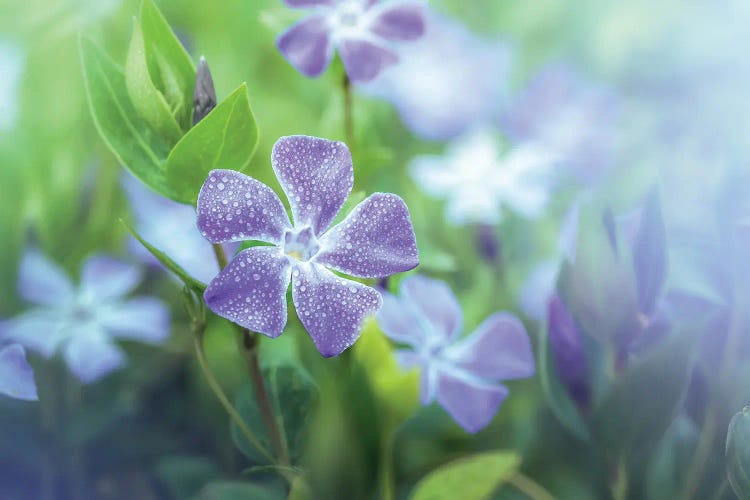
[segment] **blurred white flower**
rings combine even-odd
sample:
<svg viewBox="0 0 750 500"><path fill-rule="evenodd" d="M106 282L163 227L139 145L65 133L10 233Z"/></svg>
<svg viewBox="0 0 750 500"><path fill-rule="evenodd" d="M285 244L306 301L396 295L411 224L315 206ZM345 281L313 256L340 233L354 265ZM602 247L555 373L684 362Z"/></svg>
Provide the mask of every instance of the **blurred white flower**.
<svg viewBox="0 0 750 500"><path fill-rule="evenodd" d="M12 129L16 123L18 112L19 89L24 63L24 55L21 49L15 44L11 42L0 40L0 131Z"/></svg>
<svg viewBox="0 0 750 500"><path fill-rule="evenodd" d="M471 223L496 224L502 220L502 208L506 207L526 217L533 218L540 215L548 201L551 176L555 160L547 151L532 143L525 143L506 151L501 148L497 135L491 128L483 126L473 130L449 144L443 156L426 155L415 158L410 167L411 177L427 194L447 200L446 217L451 224L460 225Z"/></svg>

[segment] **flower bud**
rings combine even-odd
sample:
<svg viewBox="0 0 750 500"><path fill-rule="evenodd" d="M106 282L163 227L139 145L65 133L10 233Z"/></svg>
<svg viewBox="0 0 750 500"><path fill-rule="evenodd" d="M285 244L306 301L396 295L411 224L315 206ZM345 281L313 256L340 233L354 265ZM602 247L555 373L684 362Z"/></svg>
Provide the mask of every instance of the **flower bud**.
<svg viewBox="0 0 750 500"><path fill-rule="evenodd" d="M583 344L583 339L574 319L559 296L553 294L548 303L548 329L549 341L555 365L559 379L573 400L581 407L587 407L590 398L587 364Z"/></svg>
<svg viewBox="0 0 750 500"><path fill-rule="evenodd" d="M735 492L739 498L750 498L750 406L746 406L743 410L735 415L730 422L728 430L726 446L727 471L729 480Z"/></svg>
<svg viewBox="0 0 750 500"><path fill-rule="evenodd" d="M210 113L210 111L216 107L217 101L214 85L210 70L204 57L201 57L197 68L195 86L193 98L194 107L193 120L193 126Z"/></svg>

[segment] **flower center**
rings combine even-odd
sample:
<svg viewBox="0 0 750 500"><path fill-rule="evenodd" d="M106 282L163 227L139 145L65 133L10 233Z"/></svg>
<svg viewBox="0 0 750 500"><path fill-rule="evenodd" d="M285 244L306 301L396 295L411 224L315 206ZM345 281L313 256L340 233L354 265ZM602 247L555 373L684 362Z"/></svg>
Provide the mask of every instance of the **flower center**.
<svg viewBox="0 0 750 500"><path fill-rule="evenodd" d="M362 3L359 1L349 1L341 4L336 10L335 19L340 28L349 29L357 27L359 23L364 10Z"/></svg>
<svg viewBox="0 0 750 500"><path fill-rule="evenodd" d="M288 230L285 235L284 246L284 253L293 258L300 261L308 261L318 253L320 246L311 228L307 227L300 230Z"/></svg>

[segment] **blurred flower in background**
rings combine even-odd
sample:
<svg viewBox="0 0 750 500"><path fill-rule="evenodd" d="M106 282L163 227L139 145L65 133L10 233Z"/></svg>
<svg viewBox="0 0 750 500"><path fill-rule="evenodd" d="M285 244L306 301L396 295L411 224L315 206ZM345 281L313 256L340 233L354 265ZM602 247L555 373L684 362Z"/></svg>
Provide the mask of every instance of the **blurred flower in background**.
<svg viewBox="0 0 750 500"><path fill-rule="evenodd" d="M410 173L416 184L428 195L446 199L446 219L454 225L463 225L472 223L497 224L502 220L504 206L526 217L533 218L541 214L547 203L552 180L552 170L554 159L543 149L532 143L528 143L503 151L498 135L488 125L474 129L449 144L443 156L427 155L417 157L411 162Z"/></svg>
<svg viewBox="0 0 750 500"><path fill-rule="evenodd" d="M4 40L0 40L0 131L13 128L17 118L18 110L18 105L20 90L19 86L23 70L24 56L21 47L10 41Z"/></svg>
<svg viewBox="0 0 750 500"><path fill-rule="evenodd" d="M17 399L30 400L38 400L36 384L34 380L34 375L31 367L26 360L25 352L22 346L18 344L11 344L0 348L0 393Z"/></svg>
<svg viewBox="0 0 750 500"><path fill-rule="evenodd" d="M124 298L141 282L141 273L137 267L102 255L93 255L86 260L82 268L80 285L76 287L61 268L38 251L29 249L23 257L19 272L19 293L26 300L32 303L35 307L13 318L0 322L0 339L18 343L46 358L61 352L70 370L84 383L94 382L126 363L124 352L114 343L115 339L134 340L154 344L164 343L169 333L169 314L166 306L161 300L151 297Z"/></svg>
<svg viewBox="0 0 750 500"><path fill-rule="evenodd" d="M417 136L424 139L444 141L462 134L477 124L496 120L508 102L508 82L513 53L510 44L499 40L483 38L473 33L459 21L428 10L426 16L426 34L414 43L404 44L396 48L401 63L387 69L375 81L359 87L367 94L382 98L396 107L405 125Z"/></svg>
<svg viewBox="0 0 750 500"><path fill-rule="evenodd" d="M534 373L534 360L530 342L522 323L510 313L496 313L487 318L473 333L459 339L463 324L463 313L456 297L444 282L416 275L402 280L399 298L387 293L383 293L383 306L378 315L378 321L385 334L393 340L409 347L394 352L405 371L418 366L421 370L420 399L424 405L437 401L467 432L477 432L489 424L509 390L500 381L531 377Z"/></svg>

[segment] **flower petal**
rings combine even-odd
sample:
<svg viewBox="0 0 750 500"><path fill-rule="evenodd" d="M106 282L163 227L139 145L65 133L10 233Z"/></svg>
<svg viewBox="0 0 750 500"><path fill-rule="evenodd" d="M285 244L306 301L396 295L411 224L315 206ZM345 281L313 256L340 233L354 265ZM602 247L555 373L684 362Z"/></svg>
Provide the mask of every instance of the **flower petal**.
<svg viewBox="0 0 750 500"><path fill-rule="evenodd" d="M418 253L414 231L407 207L401 198L393 194L375 193L359 204L354 209L343 221L324 234L320 241L322 249L315 259L321 264L353 276L371 278L378 278L413 269L419 264Z"/></svg>
<svg viewBox="0 0 750 500"><path fill-rule="evenodd" d="M530 340L522 323L514 316L508 313L495 313L489 317L470 335L448 348L447 356L461 369L476 377L494 381L529 377L534 374L535 365Z"/></svg>
<svg viewBox="0 0 750 500"><path fill-rule="evenodd" d="M87 259L83 266L81 277L81 292L91 300L103 301L124 296L133 290L142 279L142 271L140 267L104 255L96 254Z"/></svg>
<svg viewBox="0 0 750 500"><path fill-rule="evenodd" d="M259 332L271 337L276 337L282 333L287 321L286 292L289 283L291 266L288 259L275 247L252 247L241 252L210 282L204 294L204 299L208 307L215 313L253 331Z"/></svg>
<svg viewBox="0 0 750 500"><path fill-rule="evenodd" d="M22 346L18 344L12 344L0 349L0 393L17 399L28 400L37 400L38 398L36 385L33 372L25 357L25 352Z"/></svg>
<svg viewBox="0 0 750 500"><path fill-rule="evenodd" d="M384 69L389 66L396 64L398 60L397 55L390 50L361 39L348 38L343 40L339 46L339 52L343 62L347 74L352 82L361 83L365 83L373 80Z"/></svg>
<svg viewBox="0 0 750 500"><path fill-rule="evenodd" d="M379 325L383 331L390 339L416 347L424 342L425 333L420 323L420 319L417 315L417 311L404 300L402 300L389 293L382 293L383 304L377 315L377 320Z"/></svg>
<svg viewBox="0 0 750 500"><path fill-rule="evenodd" d="M474 433L486 427L491 421L503 400L507 397L509 390L503 385L492 384L464 377L457 374L442 371L438 374L437 389L437 400L461 427L469 433Z"/></svg>
<svg viewBox="0 0 750 500"><path fill-rule="evenodd" d="M257 180L233 170L212 170L200 191L197 202L198 227L203 236L212 243L224 243L233 241L254 240L277 244L281 242L284 233L290 226L284 207L278 197L269 187Z"/></svg>
<svg viewBox="0 0 750 500"><path fill-rule="evenodd" d="M290 203L295 226L300 229L306 225L312 227L316 237L326 230L345 202L353 186L353 169L351 153L344 143L308 136L290 136L280 138L274 145L272 153L272 164L277 177Z"/></svg>
<svg viewBox="0 0 750 500"><path fill-rule="evenodd" d="M98 318L104 328L113 336L119 338L157 344L163 343L169 335L170 315L167 307L161 300L151 297L138 297L103 309Z"/></svg>
<svg viewBox="0 0 750 500"><path fill-rule="evenodd" d="M62 319L53 312L43 309L33 309L11 319L0 322L0 339L16 342L28 349L38 353L46 358L50 358L55 352L63 338L62 325Z"/></svg>
<svg viewBox="0 0 750 500"><path fill-rule="evenodd" d="M323 6L330 6L336 3L337 0L284 0L284 3L288 6L292 8L307 8Z"/></svg>
<svg viewBox="0 0 750 500"><path fill-rule="evenodd" d="M462 310L454 294L444 282L417 275L412 275L403 280L401 284L401 296L417 313L429 327L432 331L426 333L432 334L432 338L425 339L428 343L443 344L448 342L459 334L462 326Z"/></svg>
<svg viewBox="0 0 750 500"><path fill-rule="evenodd" d="M298 317L310 335L320 353L325 357L336 356L352 345L360 335L365 318L376 313L382 304L381 295L374 289L354 281L341 278L319 265L307 262L296 265L293 274L293 298Z"/></svg>
<svg viewBox="0 0 750 500"><path fill-rule="evenodd" d="M392 3L390 4L383 4L376 16L369 27L372 32L388 40L415 40L421 37L425 31L425 27L424 10L423 6L417 3Z"/></svg>
<svg viewBox="0 0 750 500"><path fill-rule="evenodd" d="M73 295L73 286L68 276L59 266L37 250L29 250L24 255L19 266L18 286L21 297L33 303L47 305L56 305L72 299Z"/></svg>
<svg viewBox="0 0 750 500"><path fill-rule="evenodd" d="M123 351L109 339L103 331L95 330L81 333L73 337L63 348L63 355L70 370L84 384L92 383L124 365L126 361Z"/></svg>
<svg viewBox="0 0 750 500"><path fill-rule="evenodd" d="M326 17L321 15L313 15L303 19L289 28L277 38L276 43L279 50L289 63L305 76L312 77L318 77L328 66L333 56L333 47L331 43L330 29Z"/></svg>

